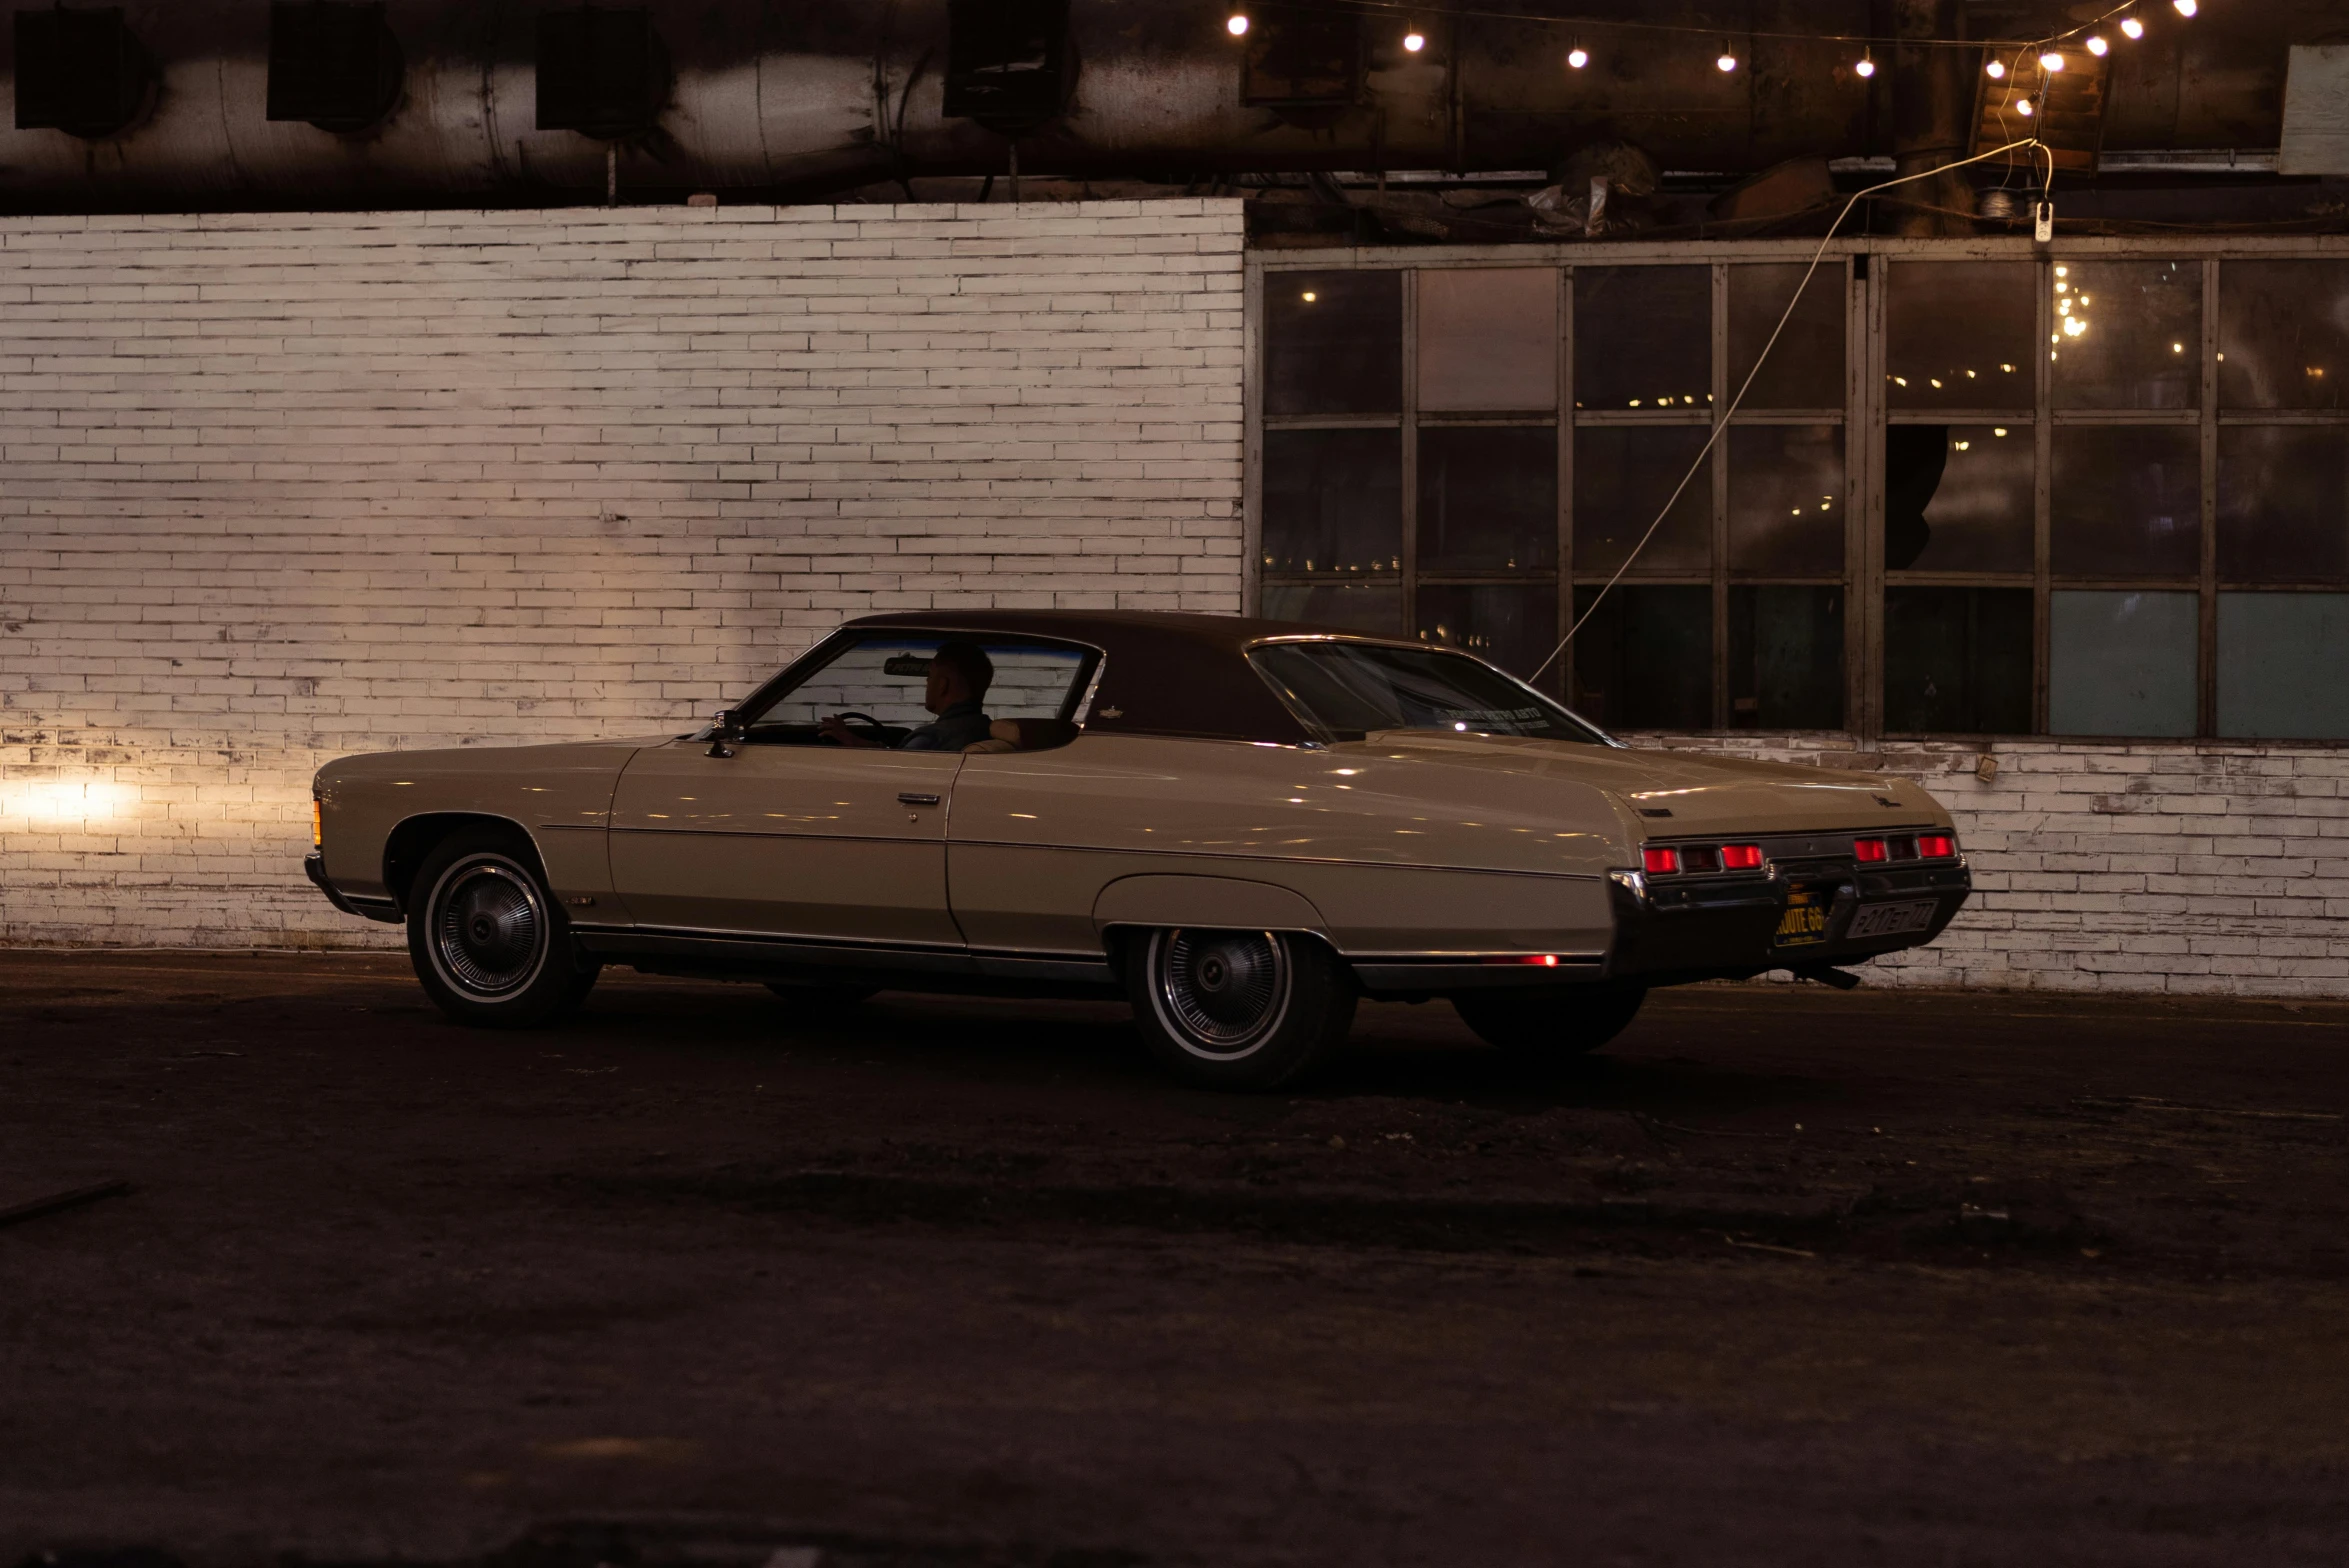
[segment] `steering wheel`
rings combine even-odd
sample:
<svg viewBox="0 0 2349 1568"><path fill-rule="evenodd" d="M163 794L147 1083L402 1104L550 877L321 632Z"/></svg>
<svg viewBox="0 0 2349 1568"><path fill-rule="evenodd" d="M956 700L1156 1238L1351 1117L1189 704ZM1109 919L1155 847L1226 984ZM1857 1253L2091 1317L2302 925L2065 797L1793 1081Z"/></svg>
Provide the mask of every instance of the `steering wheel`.
<svg viewBox="0 0 2349 1568"><path fill-rule="evenodd" d="M891 737L894 732L875 717L860 711L850 710L833 716L844 722L856 721L867 729L870 738L875 744L885 746L892 744Z"/></svg>

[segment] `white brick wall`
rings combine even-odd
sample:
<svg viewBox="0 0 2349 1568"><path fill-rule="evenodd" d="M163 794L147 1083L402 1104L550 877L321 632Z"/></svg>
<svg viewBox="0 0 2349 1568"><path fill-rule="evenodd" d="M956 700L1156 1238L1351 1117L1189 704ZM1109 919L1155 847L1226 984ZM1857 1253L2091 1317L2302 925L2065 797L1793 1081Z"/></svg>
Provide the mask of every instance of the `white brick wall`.
<svg viewBox="0 0 2349 1568"><path fill-rule="evenodd" d="M1999 763L1993 781L1976 777L1981 747L1889 745L1882 751L1854 755L1848 743L1812 737L1640 736L1634 742L1889 772L1917 779L1953 812L1978 890L1956 923L1932 946L1869 966L1869 978L1893 983L2317 996L2349 996L2349 751L2236 744L2110 745L2001 740L1988 752Z"/></svg>
<svg viewBox="0 0 2349 1568"><path fill-rule="evenodd" d="M563 738L684 726L854 612L952 603L1238 609L1241 589L1241 215L1236 200L1044 206L747 208L358 215L0 219L0 942L295 944L381 940L385 932L333 914L300 878L310 771L326 756L380 747Z"/></svg>

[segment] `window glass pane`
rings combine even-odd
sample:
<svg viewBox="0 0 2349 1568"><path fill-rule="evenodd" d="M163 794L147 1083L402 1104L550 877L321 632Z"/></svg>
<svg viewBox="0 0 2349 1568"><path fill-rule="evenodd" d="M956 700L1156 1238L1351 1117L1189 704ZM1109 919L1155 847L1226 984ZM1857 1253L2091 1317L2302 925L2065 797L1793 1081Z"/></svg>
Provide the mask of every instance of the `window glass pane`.
<svg viewBox="0 0 2349 1568"><path fill-rule="evenodd" d="M1745 409L1827 409L1845 406L1845 329L1846 263L1835 257L1821 262L1741 405ZM1735 265L1729 271L1728 341L1730 361L1727 387L1733 400L1755 364L1806 270L1805 264Z"/></svg>
<svg viewBox="0 0 2349 1568"><path fill-rule="evenodd" d="M757 742L812 741L820 718L844 712L862 712L889 726L912 729L932 722L925 705L930 660L946 636L916 632L860 638L765 707L750 726L750 738ZM950 639L978 644L994 671L983 702L990 717L1057 717L1076 698L1075 683L1087 656L1078 649L981 636Z"/></svg>
<svg viewBox="0 0 2349 1568"><path fill-rule="evenodd" d="M1845 685L1842 589L1824 586L1733 586L1729 591L1729 647L1730 721L1732 728L1837 729L1843 725Z"/></svg>
<svg viewBox="0 0 2349 1568"><path fill-rule="evenodd" d="M1575 407L1593 410L1636 408L1705 408L1711 401L1711 270L1703 266L1578 267L1573 270L1575 345Z"/></svg>
<svg viewBox="0 0 2349 1568"><path fill-rule="evenodd" d="M1271 414L1394 413L1401 404L1401 277L1394 271L1270 272L1264 282L1266 409Z"/></svg>
<svg viewBox="0 0 2349 1568"><path fill-rule="evenodd" d="M2337 580L2349 576L2349 428L2318 426L2239 426L2220 429L2217 517L2218 575L2229 581Z"/></svg>
<svg viewBox="0 0 2349 1568"><path fill-rule="evenodd" d="M2035 397L2031 355L2035 330L2034 265L2026 262L1895 262L1891 266L1886 318L1887 397L1893 409L2030 409Z"/></svg>
<svg viewBox="0 0 2349 1568"><path fill-rule="evenodd" d="M1262 590L1262 615L1268 619L1302 622L1379 635L1401 637L1405 634L1401 587L1390 585L1350 584L1266 584Z"/></svg>
<svg viewBox="0 0 2349 1568"><path fill-rule="evenodd" d="M1477 269L1421 272L1418 279L1419 405L1423 410L1550 410L1556 407L1558 346L1558 273L1552 269Z"/></svg>
<svg viewBox="0 0 2349 1568"><path fill-rule="evenodd" d="M2194 427L2057 427L2052 431L2052 564L2056 574L2079 577L2195 576L2199 573L2200 432Z"/></svg>
<svg viewBox="0 0 2349 1568"><path fill-rule="evenodd" d="M1605 728L1709 729L1711 725L1712 622L1710 589L1696 586L1619 586L1599 600L1596 586L1576 589L1575 613L1579 617L1598 605L1573 642L1573 690L1569 706Z"/></svg>
<svg viewBox="0 0 2349 1568"><path fill-rule="evenodd" d="M2050 596L2049 731L2060 735L2189 736L2196 733L2198 598L2193 592L2088 591L2058 590Z"/></svg>
<svg viewBox="0 0 2349 1568"><path fill-rule="evenodd" d="M1557 530L1556 434L1550 427L1423 427L1418 434L1418 560L1421 571L1548 568L1555 563Z"/></svg>
<svg viewBox="0 0 2349 1568"><path fill-rule="evenodd" d="M2168 261L2071 261L2052 267L2052 335L2050 347L2054 407L2069 409L2180 409L2200 406L2201 263L2191 260Z"/></svg>
<svg viewBox="0 0 2349 1568"><path fill-rule="evenodd" d="M1615 571L1652 523L1703 448L1709 432L1705 427L1649 426L1579 427L1575 432L1574 566L1579 575ZM1707 571L1711 562L1711 481L1702 469L1691 478L1633 566L1635 572L1678 573Z"/></svg>
<svg viewBox="0 0 2349 1568"><path fill-rule="evenodd" d="M1885 507L1886 565L1891 570L1964 571L2029 571L2033 568L2034 457L2031 427L1892 425L1886 432Z"/></svg>
<svg viewBox="0 0 2349 1568"><path fill-rule="evenodd" d="M2028 733L2031 727L2033 642L2032 593L2027 589L1895 587L1885 589L1885 727L1890 733Z"/></svg>
<svg viewBox="0 0 2349 1568"><path fill-rule="evenodd" d="M2349 739L2349 681L2339 677L2349 669L2349 594L2222 593L2217 604L2217 727L2221 736L2245 738ZM2329 672L2326 678L2311 679L2308 672Z"/></svg>
<svg viewBox="0 0 2349 1568"><path fill-rule="evenodd" d="M1465 586L1422 586L1417 594L1418 635L1474 654L1524 679L1546 660L1559 641L1556 589L1548 585L1501 584ZM1555 663L1538 684L1547 691L1556 689Z"/></svg>
<svg viewBox="0 0 2349 1568"><path fill-rule="evenodd" d="M1846 502L1842 428L1837 425L1733 426L1729 434L1729 563L1732 571L1788 575L1833 575L1843 569Z"/></svg>
<svg viewBox="0 0 2349 1568"><path fill-rule="evenodd" d="M1538 737L1595 744L1601 738L1540 695L1455 652L1346 643L1279 643L1253 650L1249 659L1302 721L1333 737L1402 727Z"/></svg>
<svg viewBox="0 0 2349 1568"><path fill-rule="evenodd" d="M2349 260L2229 261L2221 263L2219 297L2219 389L2222 408L2334 409L2349 406L2342 384L2349 379Z"/></svg>
<svg viewBox="0 0 2349 1568"><path fill-rule="evenodd" d="M1264 570L1281 573L1337 573L1390 572L1400 569L1402 527L1400 433L1394 430L1273 430L1265 432L1262 486Z"/></svg>

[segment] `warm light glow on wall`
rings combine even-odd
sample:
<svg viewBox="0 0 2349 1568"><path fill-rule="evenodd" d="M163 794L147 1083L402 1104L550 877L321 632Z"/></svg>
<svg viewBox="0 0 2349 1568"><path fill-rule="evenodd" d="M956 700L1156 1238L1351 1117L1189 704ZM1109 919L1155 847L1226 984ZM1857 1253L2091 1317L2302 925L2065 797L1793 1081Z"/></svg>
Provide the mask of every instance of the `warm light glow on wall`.
<svg viewBox="0 0 2349 1568"><path fill-rule="evenodd" d="M57 827L108 821L129 816L137 798L134 788L106 781L81 781L46 779L0 782L0 821L23 821L34 827Z"/></svg>

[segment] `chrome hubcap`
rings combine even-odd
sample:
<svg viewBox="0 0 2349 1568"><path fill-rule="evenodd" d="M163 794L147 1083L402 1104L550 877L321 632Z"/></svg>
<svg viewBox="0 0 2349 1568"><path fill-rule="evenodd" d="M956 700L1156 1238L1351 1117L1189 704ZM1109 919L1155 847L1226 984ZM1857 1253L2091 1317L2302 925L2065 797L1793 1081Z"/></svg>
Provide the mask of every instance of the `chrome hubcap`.
<svg viewBox="0 0 2349 1568"><path fill-rule="evenodd" d="M433 952L443 976L454 986L477 997L494 998L519 990L533 978L545 959L548 921L531 879L516 866L491 856L460 862L443 876L435 898Z"/></svg>
<svg viewBox="0 0 2349 1568"><path fill-rule="evenodd" d="M1154 941L1155 996L1162 1018L1195 1054L1227 1058L1247 1054L1269 1037L1285 1015L1291 988L1290 971L1282 944L1268 932L1162 932Z"/></svg>

